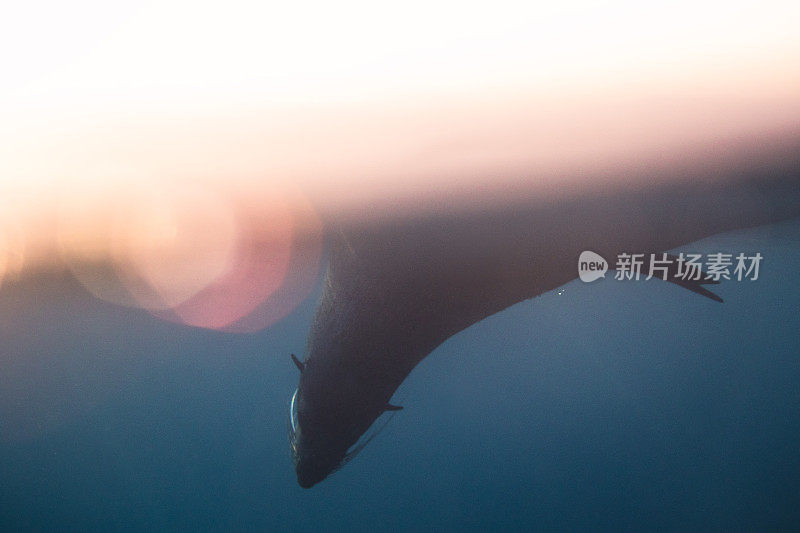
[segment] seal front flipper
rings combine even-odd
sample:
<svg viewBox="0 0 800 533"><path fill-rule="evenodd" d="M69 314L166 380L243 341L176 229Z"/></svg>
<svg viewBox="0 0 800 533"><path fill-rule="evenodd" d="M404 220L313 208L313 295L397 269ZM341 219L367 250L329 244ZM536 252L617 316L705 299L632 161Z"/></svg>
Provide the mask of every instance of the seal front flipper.
<svg viewBox="0 0 800 533"><path fill-rule="evenodd" d="M386 411L398 411L403 409L403 407L390 404L386 404L385 408L383 409Z"/></svg>
<svg viewBox="0 0 800 533"><path fill-rule="evenodd" d="M290 356L292 360L295 365L299 370L302 374L305 368L305 363L301 362L295 355L296 354L290 354Z"/></svg>

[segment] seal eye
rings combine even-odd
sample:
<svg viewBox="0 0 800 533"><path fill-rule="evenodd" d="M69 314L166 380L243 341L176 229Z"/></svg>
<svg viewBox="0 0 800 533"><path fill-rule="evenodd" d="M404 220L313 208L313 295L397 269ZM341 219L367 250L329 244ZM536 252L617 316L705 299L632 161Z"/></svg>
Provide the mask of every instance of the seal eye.
<svg viewBox="0 0 800 533"><path fill-rule="evenodd" d="M297 400L298 389L296 389L293 394L290 402L289 411L289 420L290 422L292 435L296 434L298 425Z"/></svg>

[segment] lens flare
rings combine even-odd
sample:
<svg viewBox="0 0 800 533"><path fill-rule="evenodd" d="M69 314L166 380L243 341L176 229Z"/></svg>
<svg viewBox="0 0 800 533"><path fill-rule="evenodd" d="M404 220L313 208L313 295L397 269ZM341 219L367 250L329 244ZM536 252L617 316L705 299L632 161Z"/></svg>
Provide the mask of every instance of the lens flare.
<svg viewBox="0 0 800 533"><path fill-rule="evenodd" d="M9 251L8 248L9 248L6 236L4 231L0 230L0 287L2 287L3 280L5 276L7 267Z"/></svg>
<svg viewBox="0 0 800 533"><path fill-rule="evenodd" d="M237 232L233 211L222 199L196 186L181 186L137 191L128 205L130 209L119 212L116 217L112 244L114 260L120 278L141 307L148 309L166 309L181 304L201 291L229 270Z"/></svg>
<svg viewBox="0 0 800 533"><path fill-rule="evenodd" d="M191 326L235 332L254 332L269 326L292 311L310 292L317 275L321 252L322 224L305 195L290 187L267 185L238 192L233 187L222 192L187 183L142 181L132 171L101 174L104 179L86 179L66 197L58 219L58 241L62 257L76 278L95 296L108 302L147 310L159 318Z"/></svg>
<svg viewBox="0 0 800 533"><path fill-rule="evenodd" d="M116 179L100 182L92 180L86 181L80 194L72 194L62 207L59 218L58 238L62 256L75 277L93 294L99 298L117 304L148 309L166 309L186 301L228 270L236 234L235 218L232 211L222 197L195 185L159 183Z"/></svg>
<svg viewBox="0 0 800 533"><path fill-rule="evenodd" d="M20 221L20 217L11 206L0 203L0 288L7 278L17 276L22 271L25 264L26 239Z"/></svg>
<svg viewBox="0 0 800 533"><path fill-rule="evenodd" d="M237 211L240 221L235 250L227 272L193 297L165 312L155 312L156 316L194 326L233 332L255 332L272 324L293 310L309 293L316 277L320 258L321 224L311 207L300 194L284 191L273 191L263 196L239 201Z"/></svg>
<svg viewBox="0 0 800 533"><path fill-rule="evenodd" d="M318 274L321 254L322 224L310 204L301 195L296 195L293 205L294 237L292 243L291 257L284 280L280 287L248 314L221 329L231 332L250 333L268 327L293 311L310 293Z"/></svg>

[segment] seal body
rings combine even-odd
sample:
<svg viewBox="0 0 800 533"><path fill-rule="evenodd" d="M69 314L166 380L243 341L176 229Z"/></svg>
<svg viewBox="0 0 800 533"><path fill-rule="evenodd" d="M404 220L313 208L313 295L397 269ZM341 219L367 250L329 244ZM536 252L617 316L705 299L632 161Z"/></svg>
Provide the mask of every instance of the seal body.
<svg viewBox="0 0 800 533"><path fill-rule="evenodd" d="M724 179L671 180L646 188L618 187L603 194L526 198L500 208L449 212L361 225L352 223L335 227L323 294L312 323L294 405L295 423L291 438L298 483L305 488L316 484L347 461L349 449L389 406L392 395L417 364L446 339L482 319L512 305L558 287L577 277L577 261L581 251L592 250L609 259L622 252L660 252L724 231L774 222L800 215L800 157L774 159L771 164L756 164Z"/></svg>

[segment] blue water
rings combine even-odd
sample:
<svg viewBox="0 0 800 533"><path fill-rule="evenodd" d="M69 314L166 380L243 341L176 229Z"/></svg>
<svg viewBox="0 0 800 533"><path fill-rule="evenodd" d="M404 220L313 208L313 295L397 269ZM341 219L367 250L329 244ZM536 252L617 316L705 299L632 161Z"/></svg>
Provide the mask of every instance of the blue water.
<svg viewBox="0 0 800 533"><path fill-rule="evenodd" d="M302 351L316 298L270 329L254 335L234 335L176 326L135 311L96 301L66 278L48 278L0 288L0 530L318 530L542 528L555 529L795 529L800 522L800 361L800 221L717 236L680 249L699 252L761 252L764 257L759 281L726 282L713 289L726 300L719 304L662 281L574 283L495 315L447 341L415 370L395 397L406 407L354 461L311 491L297 487L287 445L287 405L298 375L287 354Z"/></svg>

